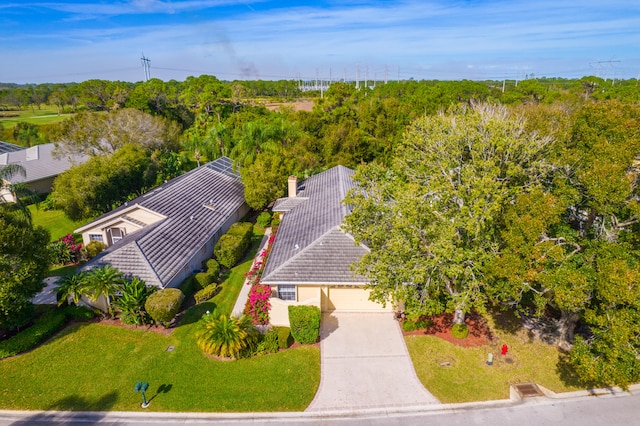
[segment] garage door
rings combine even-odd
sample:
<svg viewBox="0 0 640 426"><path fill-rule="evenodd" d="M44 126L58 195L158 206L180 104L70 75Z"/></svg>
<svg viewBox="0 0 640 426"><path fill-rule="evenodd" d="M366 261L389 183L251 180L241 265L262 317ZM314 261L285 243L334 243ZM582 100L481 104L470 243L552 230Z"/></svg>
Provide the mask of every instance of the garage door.
<svg viewBox="0 0 640 426"><path fill-rule="evenodd" d="M323 305L330 311L336 310L343 311L392 311L390 304L387 304L386 309L380 304L369 300L369 290L361 287L353 287L347 288L340 286L331 286L327 289L328 293L328 299L327 303Z"/></svg>

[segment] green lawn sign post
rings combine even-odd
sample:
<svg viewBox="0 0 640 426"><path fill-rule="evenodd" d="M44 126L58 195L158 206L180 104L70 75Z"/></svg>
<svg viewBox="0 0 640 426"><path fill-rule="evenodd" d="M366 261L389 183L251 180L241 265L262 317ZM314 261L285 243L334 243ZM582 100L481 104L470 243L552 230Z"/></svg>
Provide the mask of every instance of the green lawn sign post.
<svg viewBox="0 0 640 426"><path fill-rule="evenodd" d="M135 384L134 391L137 392L141 392L142 396L142 402L141 407L146 409L149 405L149 403L146 399L145 392L148 388L149 384L148 382L141 382L141 381Z"/></svg>

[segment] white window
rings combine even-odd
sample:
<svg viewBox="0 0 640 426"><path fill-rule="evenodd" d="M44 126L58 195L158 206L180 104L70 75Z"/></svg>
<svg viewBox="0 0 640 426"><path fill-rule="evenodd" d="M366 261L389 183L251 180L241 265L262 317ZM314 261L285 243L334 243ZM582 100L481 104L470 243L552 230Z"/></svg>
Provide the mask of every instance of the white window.
<svg viewBox="0 0 640 426"><path fill-rule="evenodd" d="M89 234L89 240L92 241L96 241L103 242L103 236L100 234Z"/></svg>
<svg viewBox="0 0 640 426"><path fill-rule="evenodd" d="M296 301L296 286L294 285L278 285L278 298L289 301Z"/></svg>
<svg viewBox="0 0 640 426"><path fill-rule="evenodd" d="M124 237L124 233L122 229L120 228L111 228L109 231L111 232L112 242L115 243L118 241L119 241Z"/></svg>

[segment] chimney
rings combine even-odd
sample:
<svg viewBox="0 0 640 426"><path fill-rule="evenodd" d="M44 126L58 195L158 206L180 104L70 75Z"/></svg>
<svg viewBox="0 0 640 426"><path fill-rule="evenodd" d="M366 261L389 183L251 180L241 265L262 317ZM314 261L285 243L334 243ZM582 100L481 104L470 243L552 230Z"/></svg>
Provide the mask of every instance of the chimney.
<svg viewBox="0 0 640 426"><path fill-rule="evenodd" d="M296 197L297 193L297 177L295 176L289 176L288 181L288 194L289 198L293 198Z"/></svg>

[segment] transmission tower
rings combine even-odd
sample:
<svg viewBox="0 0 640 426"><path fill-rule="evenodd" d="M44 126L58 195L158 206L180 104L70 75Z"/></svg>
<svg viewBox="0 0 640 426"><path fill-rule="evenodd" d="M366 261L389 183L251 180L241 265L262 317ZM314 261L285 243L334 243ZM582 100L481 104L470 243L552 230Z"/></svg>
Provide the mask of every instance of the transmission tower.
<svg viewBox="0 0 640 426"><path fill-rule="evenodd" d="M602 69L603 64L607 64L607 66L605 70L604 79L607 82L609 69L616 63L620 63L622 61L618 60L609 60L607 61L596 61L589 64L593 66L595 64L598 70ZM600 74L600 72L598 72L598 77L602 78Z"/></svg>
<svg viewBox="0 0 640 426"><path fill-rule="evenodd" d="M142 54L141 61L144 70L145 76L145 81L148 81L150 78L150 59L145 57L143 52Z"/></svg>

